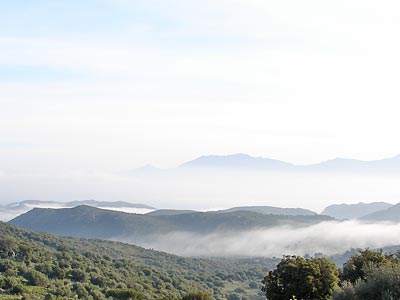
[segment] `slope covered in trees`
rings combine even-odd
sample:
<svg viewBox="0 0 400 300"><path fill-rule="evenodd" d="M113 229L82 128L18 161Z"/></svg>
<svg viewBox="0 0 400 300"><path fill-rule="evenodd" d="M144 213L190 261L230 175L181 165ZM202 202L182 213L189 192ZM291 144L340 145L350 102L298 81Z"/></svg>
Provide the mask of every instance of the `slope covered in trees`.
<svg viewBox="0 0 400 300"><path fill-rule="evenodd" d="M261 214L265 214L282 215L297 216L302 215L300 216L311 215L316 215L316 213L310 210L301 208L284 208L280 207L264 206L238 206L240 207L235 207L218 211L218 212L223 213L228 213L238 211L249 211L256 212Z"/></svg>
<svg viewBox="0 0 400 300"><path fill-rule="evenodd" d="M0 299L115 299L212 300L236 300L240 299L257 300L265 299L260 289L260 280L264 277L264 291L271 300L285 298L310 300L314 299L355 300L399 299L400 256L365 250L349 258L339 275L337 267L324 258L304 258L293 256L286 256L274 271L269 272L277 263L277 259L190 259L116 242L75 238L60 238L47 234L30 232L8 224L0 223Z"/></svg>
<svg viewBox="0 0 400 300"><path fill-rule="evenodd" d="M56 209L44 209L36 208L14 219L9 223L31 230L46 232L64 236L99 238L114 238L121 236L136 237L160 234L176 231L185 231L202 233L220 230L233 231L247 230L254 228L263 228L281 225L290 225L303 226L333 219L330 217L317 215L301 216L273 215L267 215L249 211L238 211L226 213L210 212L200 212L166 215L140 215L100 209L88 206L79 206L74 208Z"/></svg>
<svg viewBox="0 0 400 300"><path fill-rule="evenodd" d="M211 295L215 299L235 299L240 291L242 299L260 299L259 283L264 274L276 262L264 260L264 265L244 260L213 260L184 258L117 242L71 238L60 238L47 234L31 232L0 222L0 277L1 299L21 299L22 295L26 299L71 299L75 297L82 299L105 299L109 297L116 299L153 299L179 299L192 291L202 291Z"/></svg>

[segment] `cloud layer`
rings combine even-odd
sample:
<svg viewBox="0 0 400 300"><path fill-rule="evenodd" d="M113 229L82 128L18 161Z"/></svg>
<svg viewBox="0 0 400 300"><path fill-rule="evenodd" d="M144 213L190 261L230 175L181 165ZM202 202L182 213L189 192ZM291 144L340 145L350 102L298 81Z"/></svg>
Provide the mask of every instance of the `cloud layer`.
<svg viewBox="0 0 400 300"><path fill-rule="evenodd" d="M220 232L204 235L185 232L177 232L157 237L153 237L146 242L141 242L142 246L185 256L233 256L256 257L280 257L284 255L300 255L320 253L331 255L343 253L352 248L376 248L400 244L400 237L398 233L400 229L400 224L369 224L352 221L344 222L325 222L303 228L281 227L240 232ZM115 239L130 242L129 237L119 237Z"/></svg>

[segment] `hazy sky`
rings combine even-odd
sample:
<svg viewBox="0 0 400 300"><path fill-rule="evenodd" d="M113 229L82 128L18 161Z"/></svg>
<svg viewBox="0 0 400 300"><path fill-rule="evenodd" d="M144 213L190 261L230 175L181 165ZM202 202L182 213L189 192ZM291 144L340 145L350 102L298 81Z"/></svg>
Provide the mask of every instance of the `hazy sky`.
<svg viewBox="0 0 400 300"><path fill-rule="evenodd" d="M120 0L55 1L51 0L0 0L0 174L32 172L43 173L131 169L149 163L162 167L172 167L201 155L212 154L245 153L275 158L297 163L308 163L336 157L371 159L393 156L400 153L399 127L400 63L400 5L398 1L339 0L327 1L205 0L201 1L179 0L130 1Z"/></svg>

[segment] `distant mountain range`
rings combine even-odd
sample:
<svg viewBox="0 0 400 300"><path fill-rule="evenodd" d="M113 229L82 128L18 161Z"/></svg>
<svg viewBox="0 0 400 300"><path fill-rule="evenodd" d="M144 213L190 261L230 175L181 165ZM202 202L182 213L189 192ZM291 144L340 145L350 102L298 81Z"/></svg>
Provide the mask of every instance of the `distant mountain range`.
<svg viewBox="0 0 400 300"><path fill-rule="evenodd" d="M140 239L155 235L164 234L170 232L180 232L209 233L219 231L233 231L237 232L257 228L265 228L282 225L305 226L334 219L330 217L317 215L290 216L286 215L267 215L249 211L238 211L222 213L218 212L198 212L177 214L149 215L132 214L96 208L89 206L79 206L74 208L54 209L35 208L30 211L15 218L10 223L26 229L51 233L63 236L68 236L92 238L115 238L127 236L133 239Z"/></svg>
<svg viewBox="0 0 400 300"><path fill-rule="evenodd" d="M7 204L2 208L9 209L23 209L27 207L53 206L55 207L75 207L81 205L87 205L95 207L102 207L119 208L123 207L132 208L155 209L156 208L143 204L137 204L121 201L108 201L86 200L82 200L63 202L53 201L31 200L24 200L24 201Z"/></svg>
<svg viewBox="0 0 400 300"><path fill-rule="evenodd" d="M0 219L7 221L34 208L52 208L56 209L67 208L71 208L84 205L111 210L133 213L146 214L151 216L174 215L199 212L194 210L166 209L157 209L151 206L144 204L137 204L121 201L108 201L86 200L62 202L53 201L31 200L26 200L24 201L11 203L0 207ZM240 206L217 211L219 213L225 213L237 211L249 211L264 214L287 215L315 215L316 213L307 209L297 208L286 208L267 206ZM2 218L2 216L7 216Z"/></svg>
<svg viewBox="0 0 400 300"><path fill-rule="evenodd" d="M321 162L316 164L302 165L295 165L284 161L261 157L256 157L239 153L241 154L223 155L214 155L202 156L182 164L176 168L162 170L150 165L129 171L121 172L121 174L128 175L136 175L140 174L144 175L165 174L169 172L184 171L227 170L230 171L236 170L241 171L245 170L264 171L284 171L331 172L359 172L372 174L377 172L382 173L400 173L400 155L391 158L387 158L379 160L365 161L353 159L338 158Z"/></svg>
<svg viewBox="0 0 400 300"><path fill-rule="evenodd" d="M252 169L259 170L268 169L275 170L290 169L294 167L294 165L278 160L268 158L258 157L253 157L246 154L235 154L233 155L228 155L220 156L218 155L202 156L191 161L187 162L183 164L178 167L180 169L205 168L225 168L230 169L234 168L243 169Z"/></svg>
<svg viewBox="0 0 400 300"><path fill-rule="evenodd" d="M394 205L382 210L371 213L362 217L361 219L367 221L388 222L400 222L400 203L395 205Z"/></svg>
<svg viewBox="0 0 400 300"><path fill-rule="evenodd" d="M357 204L337 204L331 205L325 208L321 213L323 215L327 215L335 218L340 220L343 219L356 219L361 218L370 214L385 210L393 206L394 205L387 203L383 202L363 203L361 202Z"/></svg>
<svg viewBox="0 0 400 300"><path fill-rule="evenodd" d="M71 208L83 205L110 210L138 214L145 214L148 216L171 216L175 215L199 213L199 211L184 209L157 209L151 206L144 204L137 204L121 201L106 201L88 200L61 202L54 201L26 200L19 202L11 203L4 206L0 206L0 219L7 221L12 219L19 215L29 211L34 208L50 208L54 209ZM349 219L361 219L371 214L381 212L393 207L393 205L385 202L381 202L363 203L362 202L355 204L334 204L325 208L320 214L340 220ZM317 215L317 212L302 208L287 208L268 206L239 206L221 210L208 212L219 214L237 212L253 212L266 215L299 216L310 216Z"/></svg>

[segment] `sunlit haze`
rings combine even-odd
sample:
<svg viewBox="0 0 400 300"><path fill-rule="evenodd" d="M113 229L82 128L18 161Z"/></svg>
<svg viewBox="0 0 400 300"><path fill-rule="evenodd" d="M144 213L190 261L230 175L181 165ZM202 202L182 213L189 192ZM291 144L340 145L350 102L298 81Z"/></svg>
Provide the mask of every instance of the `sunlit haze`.
<svg viewBox="0 0 400 300"><path fill-rule="evenodd" d="M27 199L60 200L90 199L127 201L165 207L208 209L246 204L304 207L320 211L327 204L341 202L375 201L400 202L400 191L397 174L357 174L353 173L316 175L235 173L207 175L125 175L129 171L150 164L163 169L171 169L200 156L213 154L224 155L239 153L281 160L298 165L315 163L339 157L366 160L389 158L400 154L399 127L400 71L400 4L396 1L342 0L336 1L268 1L250 0L178 1L174 0L138 1L115 0L89 1L48 1L1 1L0 9L0 202L5 203Z"/></svg>

